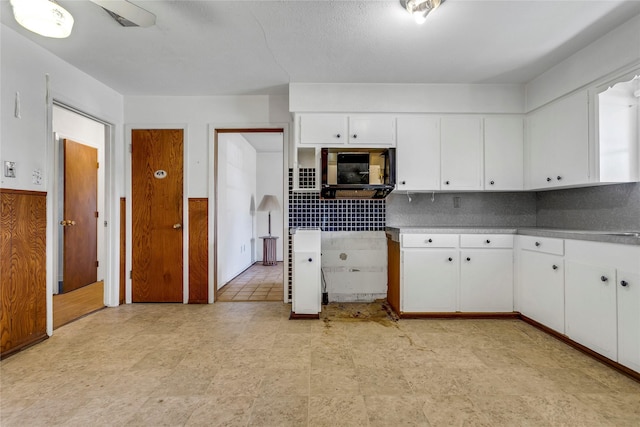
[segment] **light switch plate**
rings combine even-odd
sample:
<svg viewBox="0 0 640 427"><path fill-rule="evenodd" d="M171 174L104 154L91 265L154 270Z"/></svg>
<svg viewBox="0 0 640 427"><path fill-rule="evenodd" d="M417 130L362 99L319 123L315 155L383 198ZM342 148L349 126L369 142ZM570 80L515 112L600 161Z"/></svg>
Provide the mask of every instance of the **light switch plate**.
<svg viewBox="0 0 640 427"><path fill-rule="evenodd" d="M16 163L11 161L5 161L4 164L4 176L10 178L14 178L16 177L16 173L15 169Z"/></svg>
<svg viewBox="0 0 640 427"><path fill-rule="evenodd" d="M42 183L42 171L39 169L34 169L32 175L32 183L36 185L41 185Z"/></svg>

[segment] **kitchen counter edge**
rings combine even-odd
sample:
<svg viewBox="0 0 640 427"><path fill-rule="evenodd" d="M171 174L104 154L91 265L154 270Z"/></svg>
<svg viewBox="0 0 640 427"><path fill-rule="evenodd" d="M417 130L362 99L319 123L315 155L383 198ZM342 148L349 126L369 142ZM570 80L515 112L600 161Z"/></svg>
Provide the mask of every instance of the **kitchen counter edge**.
<svg viewBox="0 0 640 427"><path fill-rule="evenodd" d="M607 231L580 230L564 230L545 228L523 227L427 227L414 226L402 227L392 227L388 226L384 229L387 235L392 241L400 242L400 234L509 234L535 236L563 239L583 240L610 243L634 245L640 245L640 238L636 237L607 234Z"/></svg>

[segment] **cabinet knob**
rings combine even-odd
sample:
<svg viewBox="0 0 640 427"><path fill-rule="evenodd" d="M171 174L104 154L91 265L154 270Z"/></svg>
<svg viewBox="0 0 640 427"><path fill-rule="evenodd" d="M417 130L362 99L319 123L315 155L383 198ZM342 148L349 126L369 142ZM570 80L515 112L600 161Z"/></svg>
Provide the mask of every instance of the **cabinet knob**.
<svg viewBox="0 0 640 427"><path fill-rule="evenodd" d="M428 243L432 243L433 241L431 238L426 241Z"/></svg>
<svg viewBox="0 0 640 427"><path fill-rule="evenodd" d="M628 282L623 280L620 283L621 286L626 287L628 286Z"/></svg>
<svg viewBox="0 0 640 427"><path fill-rule="evenodd" d="M535 246L537 247L541 246L541 243L539 242L535 242Z"/></svg>
<svg viewBox="0 0 640 427"><path fill-rule="evenodd" d="M558 181L562 179L562 177L558 175L557 178Z"/></svg>
<svg viewBox="0 0 640 427"><path fill-rule="evenodd" d="M312 258L308 258L308 262L312 262L314 260Z"/></svg>
<svg viewBox="0 0 640 427"><path fill-rule="evenodd" d="M486 241L487 244L490 244L491 242L488 238Z"/></svg>
<svg viewBox="0 0 640 427"><path fill-rule="evenodd" d="M449 262L453 261L453 259L454 258L450 257L448 259Z"/></svg>
<svg viewBox="0 0 640 427"><path fill-rule="evenodd" d="M494 185L495 183L492 179L490 182L490 185Z"/></svg>
<svg viewBox="0 0 640 427"><path fill-rule="evenodd" d="M472 259L469 257L467 257L466 260L469 261Z"/></svg>
<svg viewBox="0 0 640 427"><path fill-rule="evenodd" d="M446 180L448 181L445 181L445 184L448 185L450 184L450 181Z"/></svg>
<svg viewBox="0 0 640 427"><path fill-rule="evenodd" d="M353 134L352 137L354 139L358 138L357 137L357 134Z"/></svg>
<svg viewBox="0 0 640 427"><path fill-rule="evenodd" d="M403 185L406 185L406 181L401 181L402 186Z"/></svg>
<svg viewBox="0 0 640 427"><path fill-rule="evenodd" d="M552 265L552 269L555 270L557 270L559 267L556 265Z"/></svg>
<svg viewBox="0 0 640 427"><path fill-rule="evenodd" d="M549 177L547 177L546 180L548 182L550 182L552 179Z"/></svg>
<svg viewBox="0 0 640 427"><path fill-rule="evenodd" d="M600 280L603 282L607 282L608 280L609 279L605 276L601 276Z"/></svg>
<svg viewBox="0 0 640 427"><path fill-rule="evenodd" d="M341 134L337 133L339 134L336 134L336 138L339 138L337 139L341 138Z"/></svg>

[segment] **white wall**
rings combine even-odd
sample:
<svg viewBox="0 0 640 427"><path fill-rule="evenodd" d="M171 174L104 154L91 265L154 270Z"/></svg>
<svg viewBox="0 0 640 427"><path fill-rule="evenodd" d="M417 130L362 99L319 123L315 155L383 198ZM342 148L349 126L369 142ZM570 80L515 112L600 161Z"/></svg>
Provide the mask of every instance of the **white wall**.
<svg viewBox="0 0 640 427"><path fill-rule="evenodd" d="M289 89L290 112L384 112L407 113L524 113L524 86L516 84L331 84L309 83L291 83Z"/></svg>
<svg viewBox="0 0 640 427"><path fill-rule="evenodd" d="M119 212L117 198L124 194L123 162L124 152L122 132L123 126L123 99L120 94L5 26L0 24L0 123L0 161L15 161L17 165L17 178L0 178L0 186L4 188L47 192L52 195L55 187L53 146L51 128L51 98L89 114L113 125L112 139L106 150L106 166L114 173L108 174L106 186L108 204L104 217L111 224L119 224ZM118 242L119 230L115 227L110 227L106 238L108 247L107 256L109 267L105 276L106 298L106 305L117 305L117 286L119 250ZM51 197L47 197L48 226L47 231L47 333L52 334L52 292L54 280L54 249L56 245L53 235L54 208ZM42 170L43 180L40 185L31 183L33 170ZM15 117L14 112L16 93L20 95L20 117ZM47 99L46 75L49 75L49 99Z"/></svg>
<svg viewBox="0 0 640 427"><path fill-rule="evenodd" d="M218 139L218 227L218 289L240 273L252 265L255 230L255 209L257 205L256 196L256 151L239 133L220 133Z"/></svg>
<svg viewBox="0 0 640 427"><path fill-rule="evenodd" d="M284 205L283 174L283 152L259 152L257 155L257 162L256 175L257 179L256 190L256 205L258 205L264 195L268 194L275 195L278 199L281 210L272 212L271 215L271 224L272 236L277 236L277 261L283 261L283 243L287 241L287 236L282 236L283 224ZM268 212L256 212L256 237L268 235ZM263 248L261 239L257 239L256 244L256 260L263 260Z"/></svg>
<svg viewBox="0 0 640 427"><path fill-rule="evenodd" d="M526 85L526 113L578 88L597 80L601 77L622 68L640 64L640 15L638 15L563 61L537 77Z"/></svg>

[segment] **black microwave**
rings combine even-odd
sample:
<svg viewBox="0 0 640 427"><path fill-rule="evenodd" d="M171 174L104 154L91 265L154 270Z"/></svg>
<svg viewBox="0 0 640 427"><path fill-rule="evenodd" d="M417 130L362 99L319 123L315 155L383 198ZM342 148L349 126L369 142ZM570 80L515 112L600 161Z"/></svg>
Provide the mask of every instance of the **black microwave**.
<svg viewBox="0 0 640 427"><path fill-rule="evenodd" d="M323 148L321 154L322 161L321 190L321 197L333 199L338 198L363 198L376 199L385 198L395 187L396 172L395 167L395 148Z"/></svg>

